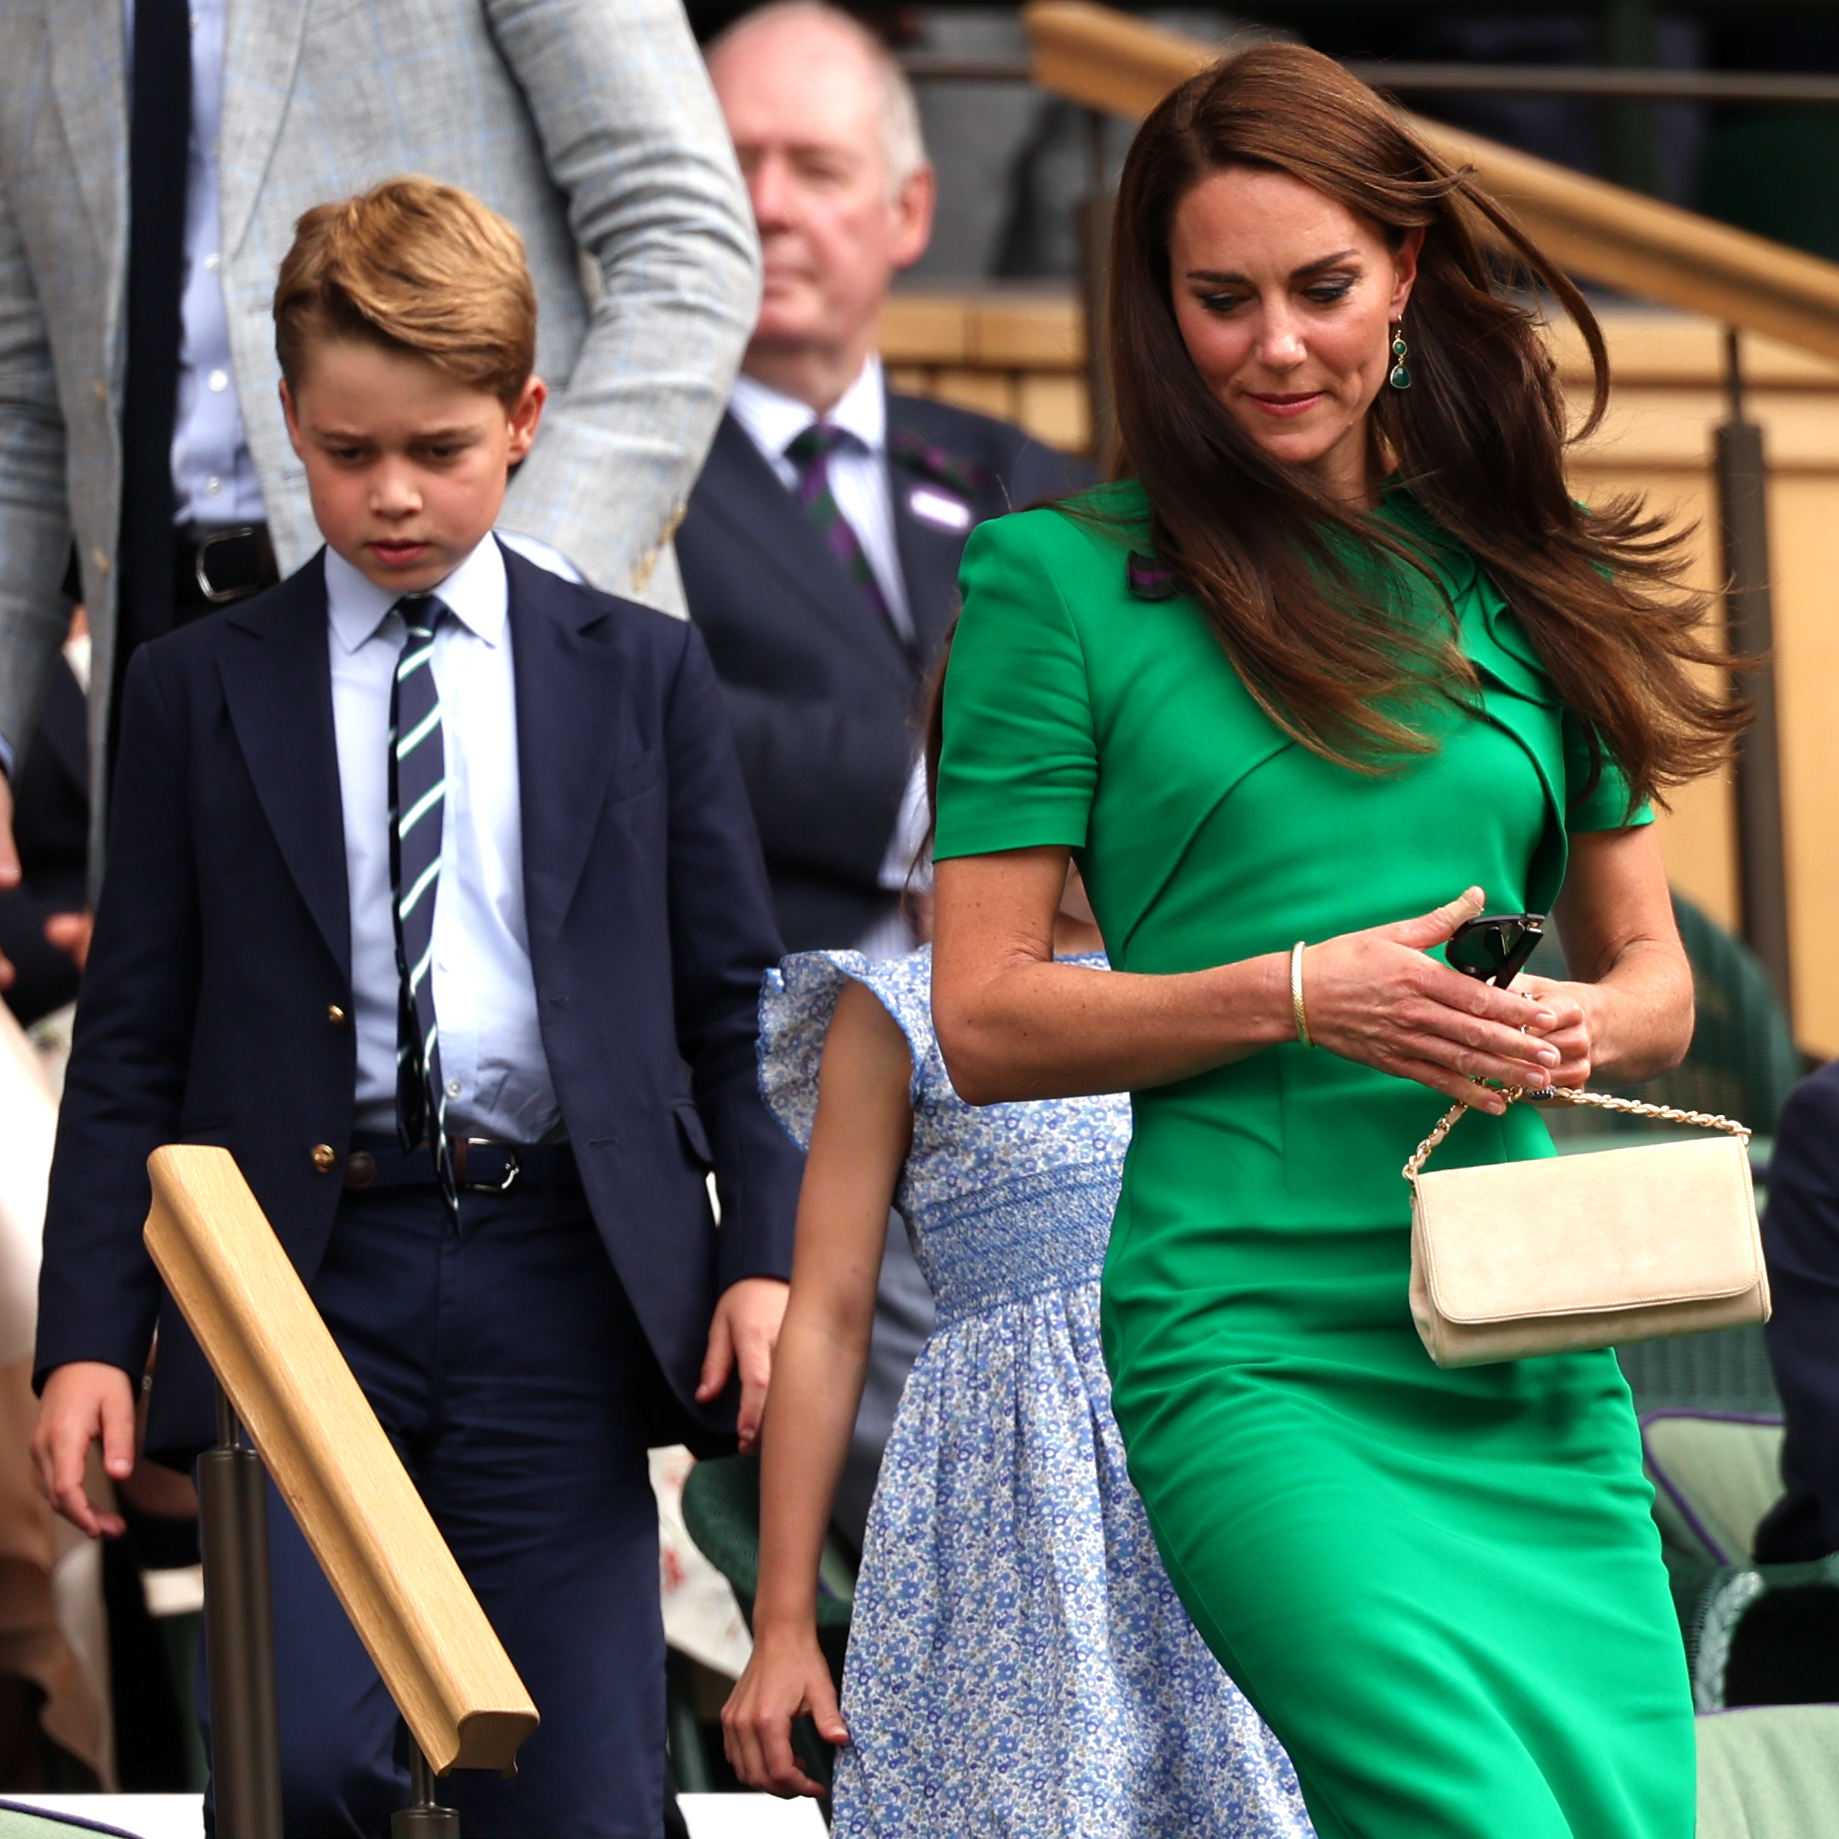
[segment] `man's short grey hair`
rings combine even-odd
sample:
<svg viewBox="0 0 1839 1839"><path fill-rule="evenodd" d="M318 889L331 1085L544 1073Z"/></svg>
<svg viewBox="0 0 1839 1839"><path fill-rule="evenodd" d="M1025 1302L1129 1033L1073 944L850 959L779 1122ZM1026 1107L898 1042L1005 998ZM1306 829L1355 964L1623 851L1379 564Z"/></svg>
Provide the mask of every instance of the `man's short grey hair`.
<svg viewBox="0 0 1839 1839"><path fill-rule="evenodd" d="M711 61L725 47L761 27L785 21L807 19L823 23L857 42L875 70L880 93L877 114L880 140L891 193L897 194L910 178L928 164L915 94L903 68L886 43L857 17L825 0L772 0L730 23L707 45L706 56Z"/></svg>

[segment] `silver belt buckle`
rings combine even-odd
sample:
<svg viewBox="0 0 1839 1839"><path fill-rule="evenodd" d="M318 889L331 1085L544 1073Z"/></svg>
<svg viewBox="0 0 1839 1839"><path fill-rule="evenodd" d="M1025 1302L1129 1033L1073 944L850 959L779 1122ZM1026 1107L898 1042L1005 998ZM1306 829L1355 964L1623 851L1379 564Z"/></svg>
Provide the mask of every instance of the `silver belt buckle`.
<svg viewBox="0 0 1839 1839"><path fill-rule="evenodd" d="M259 590L252 587L218 589L211 582L207 566L207 559L213 547L221 543L258 536L257 528L253 526L235 526L214 532L200 540L194 560L194 574L200 590L207 602L214 605L223 605L251 595Z"/></svg>
<svg viewBox="0 0 1839 1839"><path fill-rule="evenodd" d="M497 1143L493 1139L470 1137L462 1140L469 1148L474 1145L503 1149L507 1164L502 1180L492 1183L461 1179L457 1185L465 1192L504 1194L515 1185L521 1172L521 1167L515 1148Z"/></svg>

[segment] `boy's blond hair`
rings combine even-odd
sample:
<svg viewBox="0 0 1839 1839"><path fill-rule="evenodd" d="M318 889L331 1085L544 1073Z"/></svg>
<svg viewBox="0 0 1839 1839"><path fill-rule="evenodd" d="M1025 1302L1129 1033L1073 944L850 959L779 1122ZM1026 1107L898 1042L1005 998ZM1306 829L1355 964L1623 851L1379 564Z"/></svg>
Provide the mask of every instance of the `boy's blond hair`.
<svg viewBox="0 0 1839 1839"><path fill-rule="evenodd" d="M340 203L317 206L299 218L293 245L282 263L274 301L277 356L291 388L309 368L313 344L354 337L424 358L469 387L489 392L508 406L515 404L534 369L537 305L520 235L509 222L465 191L417 175L390 179Z"/></svg>

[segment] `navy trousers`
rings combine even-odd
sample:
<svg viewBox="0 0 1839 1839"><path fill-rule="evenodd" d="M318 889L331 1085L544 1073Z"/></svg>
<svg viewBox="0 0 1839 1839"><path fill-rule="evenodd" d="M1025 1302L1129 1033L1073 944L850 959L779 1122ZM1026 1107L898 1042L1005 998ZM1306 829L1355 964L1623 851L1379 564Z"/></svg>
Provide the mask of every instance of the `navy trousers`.
<svg viewBox="0 0 1839 1839"><path fill-rule="evenodd" d="M664 1648L659 1601L658 1534L639 1404L650 1353L577 1186L566 1181L494 1195L464 1194L456 1233L433 1186L380 1187L346 1195L312 1295L541 1713L541 1727L521 1749L516 1779L458 1770L441 1782L441 1799L458 1810L466 1839L657 1839L662 1830L665 1745ZM410 1802L406 1757L396 1709L291 1516L269 1490L285 1830L290 1839L385 1839L391 1812Z"/></svg>

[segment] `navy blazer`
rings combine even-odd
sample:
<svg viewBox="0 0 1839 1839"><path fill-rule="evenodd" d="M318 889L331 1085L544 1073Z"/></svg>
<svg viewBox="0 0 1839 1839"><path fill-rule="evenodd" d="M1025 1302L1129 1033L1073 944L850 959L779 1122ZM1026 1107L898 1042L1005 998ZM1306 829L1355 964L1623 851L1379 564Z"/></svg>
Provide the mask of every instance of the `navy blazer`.
<svg viewBox="0 0 1839 1839"><path fill-rule="evenodd" d="M49 1187L36 1369L95 1359L141 1374L158 1318L159 1348L147 1447L167 1460L184 1459L214 1435L209 1372L142 1246L151 1149L173 1141L227 1146L304 1280L312 1281L332 1230L353 1123L356 1066L345 854L334 736L323 563L318 557L274 590L140 649L128 670L107 872L79 1008ZM547 1062L594 1218L662 1370L652 1437L711 1445L733 1425L734 1398L703 1408L691 1399L716 1298L738 1278L788 1275L800 1159L759 1098L755 1060L761 974L781 955L760 856L715 677L690 625L561 579L507 552L529 944ZM704 1179L713 1166L723 1207L717 1230ZM313 1158L319 1144L336 1152L328 1173Z"/></svg>
<svg viewBox="0 0 1839 1839"><path fill-rule="evenodd" d="M1757 1529L1754 1555L1759 1562L1796 1562L1817 1559L1839 1550L1839 1061L1834 1061L1797 1085L1783 1106L1770 1159L1767 1204L1761 1227L1774 1311L1764 1333L1787 1425L1781 1465L1786 1492Z"/></svg>
<svg viewBox="0 0 1839 1839"><path fill-rule="evenodd" d="M1011 424L935 401L889 394L889 473L898 555L918 643L910 652L830 553L812 519L799 512L773 469L732 414L724 417L675 543L691 617L703 631L722 686L765 853L781 930L792 951L852 944L894 903L877 879L918 745L916 717L921 684L958 609L957 570L973 524L1090 483L1086 463L1042 445Z"/></svg>

